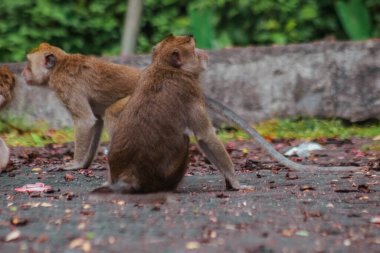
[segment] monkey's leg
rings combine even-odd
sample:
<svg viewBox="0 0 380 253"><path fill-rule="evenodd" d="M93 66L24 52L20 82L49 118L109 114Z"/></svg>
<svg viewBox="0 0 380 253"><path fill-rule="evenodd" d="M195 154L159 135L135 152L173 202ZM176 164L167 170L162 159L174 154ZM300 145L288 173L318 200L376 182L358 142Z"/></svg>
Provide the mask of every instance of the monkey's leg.
<svg viewBox="0 0 380 253"><path fill-rule="evenodd" d="M92 137L91 142L83 161L83 168L86 168L90 166L96 154L96 152L98 148L101 136L102 131L104 124L104 122L102 118L97 118L96 122L93 128L91 129L91 133Z"/></svg>
<svg viewBox="0 0 380 253"><path fill-rule="evenodd" d="M197 140L198 144L200 148L205 154L210 161L218 168L225 178L226 182L227 189L234 190L238 190L242 188L234 172L234 167L232 162L228 154L223 145L216 135L214 131L211 123L203 106L199 106L194 108L190 114L190 127L194 134Z"/></svg>
<svg viewBox="0 0 380 253"><path fill-rule="evenodd" d="M95 153L99 139L97 131L100 129L100 133L103 125L102 120L99 124L97 118L91 114L92 115L87 117L83 119L74 119L75 133L75 141L74 160L72 164L65 168L65 170L77 170L83 168L87 168L91 162Z"/></svg>

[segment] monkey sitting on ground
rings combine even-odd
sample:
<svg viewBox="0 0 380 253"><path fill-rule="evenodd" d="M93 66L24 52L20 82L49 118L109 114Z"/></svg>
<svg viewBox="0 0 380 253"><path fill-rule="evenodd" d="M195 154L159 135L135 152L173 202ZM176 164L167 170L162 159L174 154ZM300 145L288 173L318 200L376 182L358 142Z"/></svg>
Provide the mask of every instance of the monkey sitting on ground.
<svg viewBox="0 0 380 253"><path fill-rule="evenodd" d="M75 144L74 159L73 163L65 167L66 170L73 170L89 167L96 153L103 127L103 117L106 109L117 101L126 97L132 94L135 88L140 73L139 69L107 62L94 57L86 56L78 54L69 54L58 48L50 45L46 43L42 43L37 49L31 51L27 56L27 64L22 73L26 82L31 85L48 86L54 90L60 99L71 114L74 123L75 137Z"/></svg>
<svg viewBox="0 0 380 253"><path fill-rule="evenodd" d="M9 69L9 68L5 66L1 66L0 69L0 110L4 107L12 100L13 96L13 91L15 84L15 79L13 74ZM4 171L9 161L9 158L10 154L9 149L4 141L0 138L0 172Z"/></svg>
<svg viewBox="0 0 380 253"><path fill-rule="evenodd" d="M189 134L194 133L198 145L208 158L221 172L225 178L227 190L239 190L241 186L234 172L234 166L223 145L217 137L207 114L203 93L199 84L199 75L206 67L208 56L203 50L195 48L195 42L192 36L170 36L158 43L153 52L152 62L142 73L135 91L130 98L126 107L121 111L111 139L109 157L109 188L114 191L131 192L150 192L174 190L182 179L187 167L189 143Z"/></svg>

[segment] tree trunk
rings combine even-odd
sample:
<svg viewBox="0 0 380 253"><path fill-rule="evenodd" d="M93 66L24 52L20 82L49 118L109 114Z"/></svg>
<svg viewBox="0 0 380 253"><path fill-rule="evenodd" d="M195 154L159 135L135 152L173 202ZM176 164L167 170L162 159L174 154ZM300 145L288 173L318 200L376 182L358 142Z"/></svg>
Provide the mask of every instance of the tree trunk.
<svg viewBox="0 0 380 253"><path fill-rule="evenodd" d="M126 14L124 23L124 27L122 41L122 46L121 57L125 57L134 53L139 29L141 13L142 11L142 0L129 0Z"/></svg>

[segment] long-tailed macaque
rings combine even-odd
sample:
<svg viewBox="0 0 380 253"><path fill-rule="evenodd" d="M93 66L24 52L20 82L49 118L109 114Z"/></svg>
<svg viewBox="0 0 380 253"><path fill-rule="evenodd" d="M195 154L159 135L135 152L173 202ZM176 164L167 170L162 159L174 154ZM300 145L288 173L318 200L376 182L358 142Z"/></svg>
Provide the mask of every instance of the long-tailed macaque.
<svg viewBox="0 0 380 253"><path fill-rule="evenodd" d="M46 43L42 43L38 48L30 52L27 56L28 63L22 73L27 84L34 85L48 86L54 90L71 114L74 122L75 134L75 144L74 159L73 163L66 167L67 170L73 170L89 167L96 153L103 127L103 117L106 109L115 102L132 94L136 85L141 70L136 68L119 65L104 61L94 57L85 56L78 54L69 54L58 48L50 45Z"/></svg>
<svg viewBox="0 0 380 253"><path fill-rule="evenodd" d="M9 69L9 68L5 66L1 66L0 69L0 110L4 107L12 100L13 96L13 91L15 84L15 79L13 74ZM4 141L0 138L0 172L4 171L9 161L9 158L10 154L9 149Z"/></svg>
<svg viewBox="0 0 380 253"><path fill-rule="evenodd" d="M207 114L203 94L199 84L199 75L206 68L207 54L202 50L196 49L194 39L190 36L169 36L155 47L151 64L142 73L135 91L122 111L114 128L110 144L109 161L109 178L110 188L118 189L129 192L149 192L174 190L183 177L187 167L189 143L189 134L193 133L201 150L205 153L208 158L221 172L225 178L227 189L237 190L241 187L237 178L234 173L234 166L223 145L216 135Z"/></svg>
<svg viewBox="0 0 380 253"><path fill-rule="evenodd" d="M113 127L120 111L127 102L129 97L133 92L136 86L141 70L136 68L111 63L92 57L76 54L69 54L57 47L52 46L43 42L38 48L31 51L27 56L28 62L23 72L23 76L28 84L48 86L55 90L61 100L72 115L76 133L74 159L73 163L64 169L71 170L89 167L96 153L100 137L100 133L103 127L103 115L106 111L106 124L112 136ZM286 158L262 138L256 130L235 113L223 105L211 98L206 96L206 103L209 108L223 115L252 136L277 161L291 169L298 171L313 171L317 170L330 171L358 171L361 167L321 167L298 164Z"/></svg>

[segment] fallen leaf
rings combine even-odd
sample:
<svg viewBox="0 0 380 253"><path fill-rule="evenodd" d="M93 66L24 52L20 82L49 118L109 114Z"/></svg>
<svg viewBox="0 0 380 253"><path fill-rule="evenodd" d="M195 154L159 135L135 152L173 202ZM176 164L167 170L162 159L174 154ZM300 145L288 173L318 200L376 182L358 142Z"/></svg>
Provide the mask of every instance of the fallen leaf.
<svg viewBox="0 0 380 253"><path fill-rule="evenodd" d="M300 187L300 190L303 191L311 191L315 190L315 188L311 186L305 185L304 185Z"/></svg>
<svg viewBox="0 0 380 253"><path fill-rule="evenodd" d="M192 250L195 249L199 249L200 247L200 243L199 243L195 241L190 241L192 242L188 242L186 245L186 249Z"/></svg>
<svg viewBox="0 0 380 253"><path fill-rule="evenodd" d="M8 234L7 234L5 238L5 242L9 242L15 240L19 238L21 234L19 230L14 230L12 231Z"/></svg>
<svg viewBox="0 0 380 253"><path fill-rule="evenodd" d="M362 193L370 193L371 191L367 185L363 184L362 184L358 186L358 191Z"/></svg>
<svg viewBox="0 0 380 253"><path fill-rule="evenodd" d="M295 234L299 236L305 237L309 236L309 235L308 231L304 230L300 230L295 233Z"/></svg>
<svg viewBox="0 0 380 253"><path fill-rule="evenodd" d="M294 235L295 231L295 229L293 228L289 228L291 229L283 229L281 232L282 235L286 237L290 237Z"/></svg>
<svg viewBox="0 0 380 253"><path fill-rule="evenodd" d="M42 202L40 206L43 207L52 207L52 204L47 202L43 202L43 204Z"/></svg>
<svg viewBox="0 0 380 253"><path fill-rule="evenodd" d="M15 216L11 218L10 222L12 225L19 226L23 226L27 224L28 223L28 219L24 218L20 218L20 217Z"/></svg>
<svg viewBox="0 0 380 253"><path fill-rule="evenodd" d="M64 177L65 181L69 182L74 180L76 178L70 173L66 173Z"/></svg>
<svg viewBox="0 0 380 253"><path fill-rule="evenodd" d="M376 216L376 217L371 218L370 222L372 223L379 224L380 224L380 216Z"/></svg>
<svg viewBox="0 0 380 253"><path fill-rule="evenodd" d="M91 245L89 241L85 239L81 238L77 238L77 239L72 240L69 245L69 247L70 249L79 248L83 250L85 252L90 252L91 248Z"/></svg>
<svg viewBox="0 0 380 253"><path fill-rule="evenodd" d="M21 187L15 188L15 191L18 192L23 192L27 193L36 192L43 192L51 189L51 187L42 183L38 182L34 184L27 184Z"/></svg>

